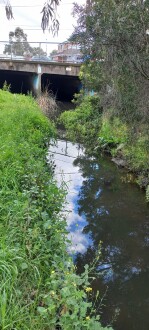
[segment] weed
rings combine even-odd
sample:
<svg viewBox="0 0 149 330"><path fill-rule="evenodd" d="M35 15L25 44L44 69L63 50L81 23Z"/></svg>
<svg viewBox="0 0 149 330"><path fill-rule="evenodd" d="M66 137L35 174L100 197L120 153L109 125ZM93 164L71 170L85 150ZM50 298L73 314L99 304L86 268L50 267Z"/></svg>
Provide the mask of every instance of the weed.
<svg viewBox="0 0 149 330"><path fill-rule="evenodd" d="M56 103L56 100L52 92L49 92L47 88L46 88L37 99L37 102L39 106L45 115L52 120L54 120L58 115L58 107Z"/></svg>

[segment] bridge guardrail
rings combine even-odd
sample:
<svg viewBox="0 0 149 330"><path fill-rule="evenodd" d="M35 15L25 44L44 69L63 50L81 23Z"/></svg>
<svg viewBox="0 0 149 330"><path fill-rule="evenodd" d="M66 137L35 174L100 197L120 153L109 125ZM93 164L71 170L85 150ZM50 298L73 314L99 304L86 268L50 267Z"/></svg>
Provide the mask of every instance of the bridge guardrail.
<svg viewBox="0 0 149 330"><path fill-rule="evenodd" d="M0 41L0 60L9 60L13 61L17 60L22 61L48 62L69 63L81 63L83 62L83 58L81 52L80 46L78 44L74 43L64 42L65 43L47 42L31 42L25 41L21 42L11 41Z"/></svg>

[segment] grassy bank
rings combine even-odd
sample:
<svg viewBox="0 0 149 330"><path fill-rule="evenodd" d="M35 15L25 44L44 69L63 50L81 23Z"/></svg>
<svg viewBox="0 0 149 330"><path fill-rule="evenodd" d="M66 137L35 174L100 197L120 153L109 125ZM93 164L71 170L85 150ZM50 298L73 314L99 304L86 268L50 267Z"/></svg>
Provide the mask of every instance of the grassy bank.
<svg viewBox="0 0 149 330"><path fill-rule="evenodd" d="M62 329L67 330L80 329L103 329L98 321L99 317L94 317L95 312L88 300L91 291L88 280L88 266L81 278L76 273L72 260L68 254L66 246L67 240L65 219L60 218L60 210L62 209L65 197L65 190L58 189L53 177L53 170L52 165L46 165L46 148L48 141L55 136L55 128L41 112L33 99L22 95L13 95L6 91L0 91L0 190L0 329L43 330Z"/></svg>
<svg viewBox="0 0 149 330"><path fill-rule="evenodd" d="M79 141L85 143L87 147L97 154L102 150L110 153L116 162L123 165L130 171L134 172L136 176L136 182L142 187L146 188L146 197L149 201L149 147L148 124L140 124L140 122L129 123L117 114L116 116L112 108L104 112L100 104L100 98L97 96L86 96L77 107L75 111L68 111L63 113L60 118L60 122L65 126L67 132L67 136L74 141Z"/></svg>

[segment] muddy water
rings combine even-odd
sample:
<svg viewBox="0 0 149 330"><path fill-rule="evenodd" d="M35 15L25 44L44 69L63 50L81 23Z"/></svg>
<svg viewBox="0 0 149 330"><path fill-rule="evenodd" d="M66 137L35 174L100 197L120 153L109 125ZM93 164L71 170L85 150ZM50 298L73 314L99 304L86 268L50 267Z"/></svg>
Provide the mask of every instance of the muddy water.
<svg viewBox="0 0 149 330"><path fill-rule="evenodd" d="M49 153L49 158L53 155L55 160L56 166L55 174L59 185L62 179L67 182L68 190L68 207L67 221L69 233L72 241L71 253L73 250L75 257L75 261L79 271L82 271L85 264L93 262L100 241L102 241L102 257L100 258L96 268L96 278L92 284L95 292L99 289L101 300L97 300L97 307L101 314L101 320L104 325L111 324L115 330L149 330L149 225L149 208L146 204L144 194L138 187L127 181L131 181L131 176L127 175L124 171L119 169L106 157L101 157L97 160L93 157L88 157L79 146L59 139L56 146L50 146Z"/></svg>

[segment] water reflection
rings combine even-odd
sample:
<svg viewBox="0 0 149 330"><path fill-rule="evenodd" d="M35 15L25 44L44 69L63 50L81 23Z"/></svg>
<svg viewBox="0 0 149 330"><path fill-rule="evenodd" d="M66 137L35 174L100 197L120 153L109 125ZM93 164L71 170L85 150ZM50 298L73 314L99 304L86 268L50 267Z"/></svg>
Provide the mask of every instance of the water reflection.
<svg viewBox="0 0 149 330"><path fill-rule="evenodd" d="M119 311L115 321L113 319L113 328L119 330L149 330L149 324L148 312L149 302L149 272L148 253L149 239L148 235L149 223L149 209L145 203L144 194L135 186L127 183L123 183L125 174L124 172L119 170L106 158L101 158L98 163L95 159L84 154L69 142L67 145L67 153L66 157L60 155L65 148L65 141L60 141L58 146L59 154L55 155L57 178L60 179L58 173L65 173L65 178L68 182L70 194L68 195L69 209L73 211L68 216L68 226L73 243L73 248L76 252L76 263L79 270L82 271L85 264L90 263L94 260L99 241L103 240L102 251L102 259L97 266L97 271L99 275L93 283L94 290L99 289L101 294L104 295L102 310L102 320L104 324L111 323L116 311Z"/></svg>
<svg viewBox="0 0 149 330"><path fill-rule="evenodd" d="M55 144L50 146L48 157L54 154L54 158L56 165L55 176L59 185L61 185L62 180L66 182L67 188L69 192L67 196L67 228L69 232L68 237L72 240L72 245L69 249L69 252L74 254L79 253L84 253L87 249L90 243L90 239L88 233L85 237L83 233L83 228L87 225L86 218L82 213L81 217L78 213L78 198L79 192L82 186L83 178L80 172L79 166L73 164L75 159L82 156L84 152L82 147L78 145L74 145L70 142L59 140L55 146Z"/></svg>

